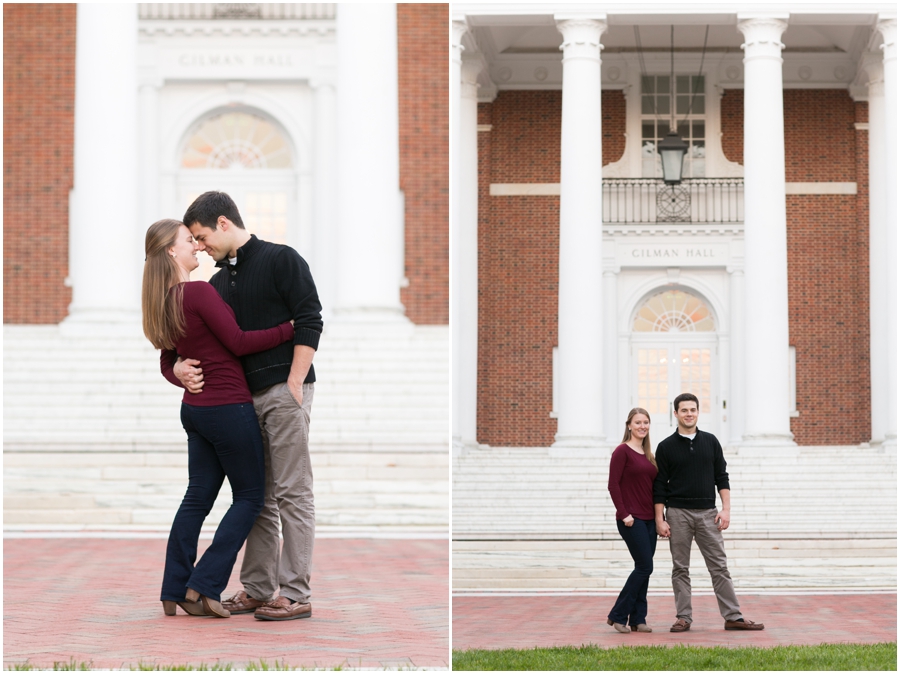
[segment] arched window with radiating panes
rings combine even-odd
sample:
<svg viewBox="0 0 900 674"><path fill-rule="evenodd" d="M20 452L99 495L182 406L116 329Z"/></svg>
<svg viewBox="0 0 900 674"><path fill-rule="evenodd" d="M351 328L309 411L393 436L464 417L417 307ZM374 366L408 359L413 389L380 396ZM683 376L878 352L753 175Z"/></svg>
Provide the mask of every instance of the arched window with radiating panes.
<svg viewBox="0 0 900 674"><path fill-rule="evenodd" d="M645 333L650 332L712 332L716 330L712 312L703 300L683 290L665 290L649 297L638 311L633 324L633 331Z"/></svg>
<svg viewBox="0 0 900 674"><path fill-rule="evenodd" d="M188 169L288 169L292 167L292 159L289 145L283 134L271 122L260 116L245 112L227 112L207 119L188 138L182 156L182 167Z"/></svg>

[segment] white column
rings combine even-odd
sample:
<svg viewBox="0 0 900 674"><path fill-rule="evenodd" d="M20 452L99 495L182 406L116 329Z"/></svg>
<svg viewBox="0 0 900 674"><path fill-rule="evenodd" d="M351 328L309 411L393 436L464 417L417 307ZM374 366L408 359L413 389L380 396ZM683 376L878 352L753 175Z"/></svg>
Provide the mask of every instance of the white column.
<svg viewBox="0 0 900 674"><path fill-rule="evenodd" d="M399 188L399 129L396 4L339 3L336 17L337 57L337 148L339 180L337 256L339 267L335 308L335 321L407 321L400 299L401 282L404 275L404 230L402 198Z"/></svg>
<svg viewBox="0 0 900 674"><path fill-rule="evenodd" d="M453 451L458 452L464 450L463 427L471 426L471 420L465 419L464 407L470 409L464 401L469 397L476 398L477 390L462 390L463 370L462 354L463 333L461 310L462 303L461 270L462 252L459 245L461 216L461 178L462 172L461 149L461 122L462 54L465 48L461 42L468 28L464 19L454 19L451 24L450 65L451 179L450 267L451 293L450 321L451 325L452 361L451 431Z"/></svg>
<svg viewBox="0 0 900 674"><path fill-rule="evenodd" d="M154 222L162 218L160 205L159 170L159 89L162 82L145 82L140 85L139 94L139 174L141 214L138 230L143 232ZM179 218L181 214L173 216Z"/></svg>
<svg viewBox="0 0 900 674"><path fill-rule="evenodd" d="M781 51L781 36L787 26L787 15L777 16L744 15L738 14L738 27L744 35L744 77L745 263L746 287L750 289L745 296L745 340L743 352L746 372L744 445L793 445L793 436L790 430L788 294L782 64Z"/></svg>
<svg viewBox="0 0 900 674"><path fill-rule="evenodd" d="M898 242L897 237L897 73L896 39L897 22L895 17L880 18L876 27L883 35L884 115L884 172L886 185L885 224L886 234L885 249L889 256L896 254ZM885 444L895 446L897 441L897 281L896 259L890 258L887 266L885 307L886 329L885 359L882 365L886 371L886 395Z"/></svg>
<svg viewBox="0 0 900 674"><path fill-rule="evenodd" d="M728 268L729 276L730 302L730 380L729 387L730 391L725 412L728 418L730 433L729 444L735 445L740 443L744 432L745 390L745 363L744 338L745 334L744 319L744 269Z"/></svg>
<svg viewBox="0 0 900 674"><path fill-rule="evenodd" d="M869 284L870 340L871 428L871 444L880 444L884 441L887 418L887 402L888 380L886 363L887 351L887 305L889 292L886 282L890 262L887 245L886 194L884 73L881 54L873 53L863 55L863 67L868 77L868 169L869 191Z"/></svg>
<svg viewBox="0 0 900 674"><path fill-rule="evenodd" d="M602 184L600 38L607 25L604 17L572 18L556 15L557 27L563 36L563 78L560 209L558 363L559 385L558 427L554 447L600 447L606 445L603 430L603 366L602 215L601 188Z"/></svg>
<svg viewBox="0 0 900 674"><path fill-rule="evenodd" d="M336 208L338 201L337 143L336 112L337 105L334 82L318 80L310 83L314 93L315 137L314 143L315 161L315 202L314 206L315 218L314 246L315 258L311 263L324 315L330 319L334 307L337 279L337 270L341 266L336 243Z"/></svg>
<svg viewBox="0 0 900 674"><path fill-rule="evenodd" d="M473 57L463 59L461 67L459 142L459 181L458 204L459 218L454 245L461 252L457 262L458 319L460 323L459 369L459 382L462 394L458 402L460 406L460 439L463 446L475 446L477 442L477 379L478 357L478 169L477 126L477 76L481 69L481 62Z"/></svg>
<svg viewBox="0 0 900 674"><path fill-rule="evenodd" d="M77 8L74 155L74 185L70 197L69 249L69 282L73 290L73 299L61 328L68 334L99 331L140 334L140 287L142 275L144 235L149 224L142 221L137 186L138 101L137 78L137 10L134 4L79 4Z"/></svg>
<svg viewBox="0 0 900 674"><path fill-rule="evenodd" d="M627 412L630 408L629 402L619 395L618 381L619 377L617 308L618 282L619 267L605 269L603 273L603 309L604 313L603 336L603 384L604 422L603 427L607 435L607 443L616 446L621 442ZM621 389L623 393L626 389Z"/></svg>

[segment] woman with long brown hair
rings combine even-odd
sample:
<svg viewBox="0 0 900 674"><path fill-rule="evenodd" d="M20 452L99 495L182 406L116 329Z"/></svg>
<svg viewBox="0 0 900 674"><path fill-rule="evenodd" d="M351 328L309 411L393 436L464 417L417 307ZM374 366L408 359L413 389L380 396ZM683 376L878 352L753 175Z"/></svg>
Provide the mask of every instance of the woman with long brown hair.
<svg viewBox="0 0 900 674"><path fill-rule="evenodd" d="M263 506L265 474L262 438L251 396L238 356L265 350L294 338L291 321L266 330L243 332L237 325L233 311L209 283L190 280L190 274L199 264L196 257L198 247L187 227L177 220L165 219L152 224L146 235L142 301L144 334L161 353L161 368L165 376L177 355L202 361L205 385L199 394L184 393L180 417L188 439L189 485L172 525L167 548L161 596L165 615L175 615L177 604L190 615L231 616L219 603L239 551ZM201 525L210 511L226 476L233 492L233 503L222 519L211 544L195 566ZM173 384L184 388L175 377L167 377Z"/></svg>
<svg viewBox="0 0 900 674"><path fill-rule="evenodd" d="M652 632L646 623L649 579L652 572L657 539L652 488L658 470L649 439L650 420L649 413L642 408L634 408L628 413L623 441L613 452L611 459L608 488L616 510L616 522L618 530L626 544L636 565L625 584L608 616L607 623L622 633L634 632Z"/></svg>

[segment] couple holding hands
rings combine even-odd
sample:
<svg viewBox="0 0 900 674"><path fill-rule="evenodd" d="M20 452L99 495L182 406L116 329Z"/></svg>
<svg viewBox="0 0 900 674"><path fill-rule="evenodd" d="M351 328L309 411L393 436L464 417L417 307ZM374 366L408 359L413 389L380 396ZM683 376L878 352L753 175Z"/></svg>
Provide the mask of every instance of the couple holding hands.
<svg viewBox="0 0 900 674"><path fill-rule="evenodd" d="M673 402L678 428L674 434L660 442L654 457L649 437L650 419L648 412L641 408L632 409L628 414L623 442L614 451L611 457L608 488L615 507L617 527L636 565L608 616L607 623L621 633L653 631L647 624L647 593L658 536L668 539L673 563L672 579L676 608L676 620L669 631L681 633L690 629L692 622L691 587L689 571L692 540L696 540L712 579L713 587L726 630L763 630L765 625L743 619L728 569L722 533L730 525L730 487L722 448L715 436L698 429L699 401L692 393L682 393ZM717 487L722 500L722 510L717 512L715 493Z"/></svg>

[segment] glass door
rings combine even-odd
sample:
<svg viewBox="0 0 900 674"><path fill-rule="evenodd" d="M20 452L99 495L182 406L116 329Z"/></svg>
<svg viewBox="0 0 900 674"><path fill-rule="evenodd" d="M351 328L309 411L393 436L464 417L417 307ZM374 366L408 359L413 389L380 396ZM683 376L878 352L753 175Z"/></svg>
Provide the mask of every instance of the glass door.
<svg viewBox="0 0 900 674"><path fill-rule="evenodd" d="M637 342L633 346L634 384L632 399L633 406L645 408L651 416L651 440L654 450L659 441L675 432L677 425L672 406L673 399L680 393L689 392L697 396L700 401L700 418L697 426L706 431L716 433L717 429L716 420L711 412L715 407L713 369L715 344L701 344Z"/></svg>

